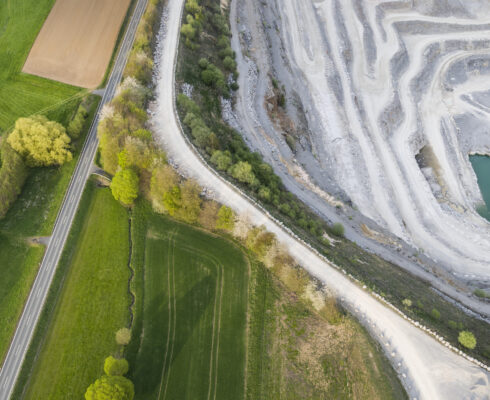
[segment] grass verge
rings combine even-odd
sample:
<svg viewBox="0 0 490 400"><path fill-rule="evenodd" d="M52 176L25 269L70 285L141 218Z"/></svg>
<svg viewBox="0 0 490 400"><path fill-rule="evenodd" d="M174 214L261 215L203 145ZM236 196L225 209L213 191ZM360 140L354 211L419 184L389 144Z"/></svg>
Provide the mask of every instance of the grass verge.
<svg viewBox="0 0 490 400"><path fill-rule="evenodd" d="M52 399L81 398L89 384L100 375L104 357L114 352L117 346L114 340L114 332L127 324L129 298L126 290L129 273L127 268L129 249L129 232L127 211L114 200L109 190L97 188L94 182L89 182L66 246L34 339L30 348L13 398Z"/></svg>

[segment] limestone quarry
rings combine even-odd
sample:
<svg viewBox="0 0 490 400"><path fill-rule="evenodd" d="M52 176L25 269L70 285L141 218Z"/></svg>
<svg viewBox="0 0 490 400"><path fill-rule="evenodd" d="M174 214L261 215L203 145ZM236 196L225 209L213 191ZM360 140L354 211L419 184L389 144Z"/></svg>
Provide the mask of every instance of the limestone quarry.
<svg viewBox="0 0 490 400"><path fill-rule="evenodd" d="M482 198L468 154L490 154L490 3L486 0L434 0L394 1L372 0L272 0L265 2L244 0L232 3L231 16L234 49L237 53L240 76L236 101L224 108L224 118L244 136L251 147L261 153L281 177L288 188L327 220L345 224L347 238L417 274L436 268L456 280L486 288L490 285L490 224L475 211ZM278 92L286 98L282 107L277 107Z"/></svg>

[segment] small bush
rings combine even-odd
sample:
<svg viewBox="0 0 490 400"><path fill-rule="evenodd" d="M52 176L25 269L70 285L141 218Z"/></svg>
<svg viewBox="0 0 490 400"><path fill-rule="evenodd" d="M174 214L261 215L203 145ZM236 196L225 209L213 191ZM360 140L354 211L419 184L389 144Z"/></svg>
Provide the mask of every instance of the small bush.
<svg viewBox="0 0 490 400"><path fill-rule="evenodd" d="M480 298L490 298L490 295L485 292L484 290L480 289L475 289L473 293L474 293L474 295Z"/></svg>
<svg viewBox="0 0 490 400"><path fill-rule="evenodd" d="M434 307L431 311L431 315L433 319L439 320L441 316L440 312L436 309Z"/></svg>
<svg viewBox="0 0 490 400"><path fill-rule="evenodd" d="M127 328L120 328L116 333L116 342L120 345L128 345L131 339L131 331Z"/></svg>
<svg viewBox="0 0 490 400"><path fill-rule="evenodd" d="M412 306L412 302L411 300L407 298L408 299L404 299L402 302L403 305L408 308Z"/></svg>
<svg viewBox="0 0 490 400"><path fill-rule="evenodd" d="M344 235L344 226L340 223L334 223L331 228L332 233L337 236L339 237L343 237Z"/></svg>
<svg viewBox="0 0 490 400"><path fill-rule="evenodd" d="M476 339L473 333L468 331L461 331L459 334L458 339L459 343L463 346L469 349L474 349L476 346Z"/></svg>

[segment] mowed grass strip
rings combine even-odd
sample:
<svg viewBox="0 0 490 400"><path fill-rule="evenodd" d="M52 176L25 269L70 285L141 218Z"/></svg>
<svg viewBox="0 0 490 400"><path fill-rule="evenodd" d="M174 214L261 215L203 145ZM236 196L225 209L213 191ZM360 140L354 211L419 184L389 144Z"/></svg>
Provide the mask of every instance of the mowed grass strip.
<svg viewBox="0 0 490 400"><path fill-rule="evenodd" d="M166 218L153 215L149 220L148 231L139 231L148 237L137 242L145 244L144 273L143 292L138 294L144 298L143 315L139 330L128 352L137 399L239 399L244 397L245 356L246 352L246 317L247 313L249 268L243 253L232 244L224 239L207 234L202 231Z"/></svg>
<svg viewBox="0 0 490 400"><path fill-rule="evenodd" d="M45 110L50 110L49 117L57 120L61 119L66 109L66 101L80 94L81 89L57 82L22 73L22 68L33 43L52 7L56 0L5 0L0 2L0 134L11 126L18 117L30 115Z"/></svg>
<svg viewBox="0 0 490 400"><path fill-rule="evenodd" d="M69 263L67 274L37 360L36 359L24 398L31 399L82 399L86 389L101 373L104 358L115 351L117 347L114 338L116 330L127 324L129 300L127 290L128 279L129 231L127 211L113 199L109 189L96 189L90 199L83 224L76 226L79 230L71 233L76 244L69 255L64 255L63 260Z"/></svg>

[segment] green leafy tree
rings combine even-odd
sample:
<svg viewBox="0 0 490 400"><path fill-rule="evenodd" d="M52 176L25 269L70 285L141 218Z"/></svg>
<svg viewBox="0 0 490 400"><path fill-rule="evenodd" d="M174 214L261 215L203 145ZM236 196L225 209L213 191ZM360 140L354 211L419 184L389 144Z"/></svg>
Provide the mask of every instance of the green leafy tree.
<svg viewBox="0 0 490 400"><path fill-rule="evenodd" d="M20 155L12 149L10 145L5 140L0 143L0 219L5 215L20 193L28 175L28 169Z"/></svg>
<svg viewBox="0 0 490 400"><path fill-rule="evenodd" d="M218 218L216 224L216 228L219 229L230 231L232 231L234 227L235 223L235 214L232 209L228 207L223 205L219 210L217 216Z"/></svg>
<svg viewBox="0 0 490 400"><path fill-rule="evenodd" d="M222 152L224 151L216 150L218 151L214 151L211 158L211 162L220 170L226 170L231 166L232 162L232 160L230 152L228 151Z"/></svg>
<svg viewBox="0 0 490 400"><path fill-rule="evenodd" d="M139 188L139 178L137 174L131 169L122 169L118 171L112 180L110 187L113 195L115 199L126 205L132 205L134 201L138 196Z"/></svg>
<svg viewBox="0 0 490 400"><path fill-rule="evenodd" d="M236 62L228 55L224 58L223 62L223 66L229 71L233 71L236 67Z"/></svg>
<svg viewBox="0 0 490 400"><path fill-rule="evenodd" d="M85 394L85 400L133 400L134 396L134 384L128 379L121 376L108 376L104 375L89 386Z"/></svg>
<svg viewBox="0 0 490 400"><path fill-rule="evenodd" d="M72 159L72 154L69 149L69 145L71 140L63 126L57 122L48 120L45 116L39 115L27 118L20 118L16 121L14 129L7 140L11 147L24 157L28 166L42 166L61 165Z"/></svg>
<svg viewBox="0 0 490 400"><path fill-rule="evenodd" d="M187 38L185 39L192 40L196 35L196 30L192 25L192 24L187 23L189 24L183 24L181 28L181 33Z"/></svg>
<svg viewBox="0 0 490 400"><path fill-rule="evenodd" d="M181 195L181 191L180 186L176 185L169 190L169 191L164 193L163 198L163 208L167 211L169 215L174 216L181 206L182 199Z"/></svg>
<svg viewBox="0 0 490 400"><path fill-rule="evenodd" d="M118 359L113 357L114 356L110 356L105 359L104 364L104 372L109 376L122 376L127 373L129 369L129 365L127 361L123 358Z"/></svg>
<svg viewBox="0 0 490 400"><path fill-rule="evenodd" d="M180 207L176 211L175 215L180 219L188 223L193 223L197 222L200 212L201 201L200 194L202 190L200 186L195 181L190 179L186 181L181 185L180 192Z"/></svg>
<svg viewBox="0 0 490 400"><path fill-rule="evenodd" d="M459 343L465 347L469 349L474 349L476 346L477 342L475 337L473 333L469 331L461 331L459 334L458 339Z"/></svg>
<svg viewBox="0 0 490 400"><path fill-rule="evenodd" d="M233 177L239 181L252 185L258 183L256 178L252 170L252 166L247 162L241 161L231 166L228 171Z"/></svg>
<svg viewBox="0 0 490 400"><path fill-rule="evenodd" d="M128 345L131 339L131 333L130 329L126 328L120 328L116 333L115 337L118 344L123 346Z"/></svg>
<svg viewBox="0 0 490 400"><path fill-rule="evenodd" d="M193 14L197 14L201 12L201 10L202 10L197 1L198 0L187 0L185 7L186 11Z"/></svg>

